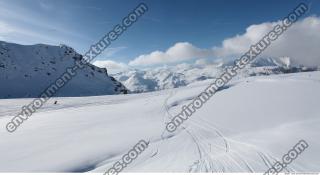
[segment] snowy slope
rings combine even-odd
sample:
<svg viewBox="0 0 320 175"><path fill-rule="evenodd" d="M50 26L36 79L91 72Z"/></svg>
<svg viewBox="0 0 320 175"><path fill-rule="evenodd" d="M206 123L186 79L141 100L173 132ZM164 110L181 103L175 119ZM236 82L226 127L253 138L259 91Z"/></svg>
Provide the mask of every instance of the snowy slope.
<svg viewBox="0 0 320 175"><path fill-rule="evenodd" d="M83 172L90 171L102 173L109 168L141 139L150 140L149 148L124 170L132 172L263 172L267 170L275 160L279 159L301 139L306 140L310 146L295 160L284 171L292 170L307 172L320 171L320 127L320 110L319 106L320 92L320 72L313 72L253 77L238 79L230 83L229 88L220 91L184 124L184 128L171 135L165 132L165 123L172 116L178 113L182 106L188 102L206 87L212 80L207 80L193 83L185 87L173 89L140 94L101 96L96 97L56 98L58 104L54 105L52 99L43 108L20 126L16 132L10 134L4 129L0 130L0 171L10 171ZM19 109L23 105L28 103L31 99L1 99L0 104L0 125L4 126Z"/></svg>
<svg viewBox="0 0 320 175"><path fill-rule="evenodd" d="M146 92L165 89L175 88L185 86L192 83L209 79L213 79L221 74L221 71L227 67L232 65L235 63L232 61L220 61L222 62L203 64L186 64L186 63L175 66L168 66L150 69L142 70L137 69L121 72L113 75L116 79L124 84L130 91L135 92ZM252 76L280 74L296 72L311 71L317 70L317 68L313 68L300 66L294 66L290 64L290 58L286 57L274 59L270 58L261 58L248 65L245 69L240 72L238 77L240 78Z"/></svg>
<svg viewBox="0 0 320 175"><path fill-rule="evenodd" d="M48 85L52 83L65 72L67 67L73 66L76 59L80 59L82 56L76 53L73 49L66 46L51 46L40 44L27 46L9 43L0 41L0 98L10 98L33 97L37 97ZM85 66L82 70L79 70L77 76L58 92L57 96L83 96L96 95L117 94L125 92L126 88L107 74L107 70L99 68L90 64Z"/></svg>

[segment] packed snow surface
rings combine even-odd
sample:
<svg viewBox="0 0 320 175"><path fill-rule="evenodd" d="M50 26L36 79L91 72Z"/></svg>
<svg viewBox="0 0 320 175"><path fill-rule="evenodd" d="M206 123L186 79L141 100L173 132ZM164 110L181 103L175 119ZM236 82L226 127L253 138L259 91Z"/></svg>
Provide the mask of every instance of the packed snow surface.
<svg viewBox="0 0 320 175"><path fill-rule="evenodd" d="M207 80L190 84L186 87L139 94L80 97L63 97L51 99L48 103L19 127L14 133L10 133L5 130L6 123L19 112L20 107L28 103L33 99L0 99L0 125L4 127L0 131L0 172L12 171L19 172L104 172L132 148L139 140L144 139L150 142L149 147L123 171L128 172L264 172L277 160L281 159L299 140L304 139L310 146L283 171L290 171L309 172L320 171L320 110L319 106L320 92L320 72L313 72L253 77L238 79L230 83L228 87L215 94L212 98L175 132L171 134L165 131L165 124L171 117L180 112L182 106L188 103L210 84L213 80Z"/></svg>

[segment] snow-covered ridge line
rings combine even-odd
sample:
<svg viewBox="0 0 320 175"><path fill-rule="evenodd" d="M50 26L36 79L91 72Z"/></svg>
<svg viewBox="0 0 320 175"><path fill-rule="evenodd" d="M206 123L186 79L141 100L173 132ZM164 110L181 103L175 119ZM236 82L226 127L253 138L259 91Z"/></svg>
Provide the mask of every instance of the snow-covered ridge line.
<svg viewBox="0 0 320 175"><path fill-rule="evenodd" d="M2 85L0 88L0 98L13 98L34 97L38 97L50 84L55 82L62 74L66 72L67 68L71 67L84 57L70 47L64 45L56 46L51 46L42 44L32 45L21 45L0 41L0 81ZM125 93L129 92L121 83L117 81L111 76L109 76L106 69L97 67L89 63L77 71L77 75L60 90L54 96L82 96L103 95Z"/></svg>
<svg viewBox="0 0 320 175"><path fill-rule="evenodd" d="M229 67L233 64L233 61L223 61L219 62L202 64L182 64L175 66L168 66L142 70L136 69L126 71L118 73L113 75L116 79L124 84L130 91L135 92L146 92L167 89L175 88L179 87L186 86L195 82L202 81L209 79L213 80L221 74L223 70ZM266 75L281 74L313 71L320 70L320 68L316 67L308 67L301 65L292 65L290 57L283 57L281 58L260 58L256 60L238 73L237 78L241 78L245 77Z"/></svg>

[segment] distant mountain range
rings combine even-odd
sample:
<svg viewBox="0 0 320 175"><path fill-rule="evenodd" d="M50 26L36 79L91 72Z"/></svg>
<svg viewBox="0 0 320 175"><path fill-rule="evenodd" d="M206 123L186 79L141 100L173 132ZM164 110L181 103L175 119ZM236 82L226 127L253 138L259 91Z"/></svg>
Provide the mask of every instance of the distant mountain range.
<svg viewBox="0 0 320 175"><path fill-rule="evenodd" d="M185 86L192 83L209 79L213 79L221 74L224 69L234 64L230 61L223 61L207 63L200 61L194 64L181 64L174 66L168 66L142 70L137 69L133 69L115 74L111 76L107 74L107 69L97 67L91 64L87 64L83 69L77 71L77 75L54 96L88 96L117 94L136 93L154 91ZM33 45L21 45L0 41L0 98L17 98L38 97L40 93L64 73L68 67L72 67L75 61L83 58L70 47L64 45L58 46L53 46L41 44ZM265 58L259 59L249 65L238 74L239 77L278 74L320 70L316 67L292 66L290 58L286 57L274 59L270 58Z"/></svg>
<svg viewBox="0 0 320 175"><path fill-rule="evenodd" d="M221 74L224 69L234 64L233 61L227 61L225 62L222 61L213 63L187 64L182 64L175 66L168 66L157 68L142 70L135 69L122 72L113 75L116 79L124 84L130 91L135 92L146 92L159 90L171 88L175 88L187 85L194 82L201 81L209 79L213 79ZM315 67L295 66L291 65L290 58L286 57L274 59L272 58L262 58L258 59L239 72L238 75L240 77L245 77L263 75L280 74L289 73L310 71L319 70L319 68Z"/></svg>
<svg viewBox="0 0 320 175"><path fill-rule="evenodd" d="M36 97L49 85L62 75L66 70L66 68L73 66L76 59L82 59L81 55L77 53L71 48L64 45L58 46L51 46L42 44L32 45L19 45L0 41L0 98L13 98ZM103 68L99 68L88 63L83 69L77 71L77 75L55 95L58 96L88 96L114 94L128 93L127 89L119 82L112 77L108 75L107 70Z"/></svg>

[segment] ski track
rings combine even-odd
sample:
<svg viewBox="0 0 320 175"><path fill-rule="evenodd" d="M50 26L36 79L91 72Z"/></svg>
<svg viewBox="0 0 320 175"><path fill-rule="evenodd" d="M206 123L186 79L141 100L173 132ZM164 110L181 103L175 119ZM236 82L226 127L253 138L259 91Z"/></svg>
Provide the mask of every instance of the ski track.
<svg viewBox="0 0 320 175"><path fill-rule="evenodd" d="M186 124L182 124L178 130L174 134L170 134L164 138L164 133L167 132L165 128L167 122L171 120L174 116L170 113L170 109L192 100L199 95L195 95L181 100L177 100L168 104L168 101L177 93L177 89L172 89L164 102L164 114L163 116L164 130L161 135L161 137L150 140L150 144L156 144L157 146L156 150L152 152L151 156L146 156L146 159L156 157L168 139L173 139L182 132L186 132L194 143L194 148L198 154L198 159L194 160L194 163L190 165L185 165L186 171L190 173L209 172L227 172L231 171L242 172L255 172L251 165L246 161L246 157L236 150L232 150L231 141L233 146L247 147L248 151L256 153L267 169L272 167L273 163L277 161L277 159L258 149L251 145L242 142L236 141L226 137L222 134L222 131L200 118L189 118ZM112 100L97 102L91 102L74 105L63 105L59 107L51 106L53 105L43 108L40 112L47 112L59 110L75 109L83 107L116 104L126 102L126 99L115 100L117 101ZM70 170L70 172L89 172L102 165L104 165L108 162L111 164L121 159L119 152L118 156L106 156L95 162L91 163L84 167L80 167ZM237 85L240 83L236 82L231 85L226 86L218 90L217 93ZM215 138L209 140L203 133L204 132L215 134ZM292 172L294 169L287 167L282 171L287 172ZM152 99L146 98L145 103L150 103ZM215 151L211 150L214 145ZM314 81L313 79L308 79Z"/></svg>
<svg viewBox="0 0 320 175"><path fill-rule="evenodd" d="M181 127L181 132L186 132L191 138L199 155L197 161L196 159L192 165L186 165L186 168L189 173L204 172L226 172L232 167L236 167L235 171L251 172L251 173L255 172L251 165L247 162L245 157L236 151L233 151L230 145L229 141L230 139L225 137L220 130L215 127L211 126L206 122L192 118L189 118L187 122L190 125L182 124ZM170 109L177 106L182 103L189 101L196 97L190 98L183 100L174 101L169 106L168 100L174 96L178 92L175 89L171 90L167 99L165 100L164 105L165 112L164 119L164 124L166 125L168 120L171 120L174 116L170 113ZM272 166L276 159L270 156L267 156L267 153L250 148L249 151L257 153L266 167L266 170ZM201 129L209 133L215 133L217 138L213 139L215 142L208 141L208 139L201 133ZM228 162L225 162L225 160L214 157L222 153L223 151L228 159ZM213 145L219 149L212 153L211 147ZM220 89L218 92L229 88L233 86L227 86ZM246 144L245 143L241 143L235 142L237 146ZM175 139L173 137L180 133L177 130L175 134L171 139ZM162 136L162 142L164 142L164 139L169 139ZM219 140L222 140L223 144L219 143ZM166 129L162 132L165 133ZM287 167L285 170L288 171ZM208 145L210 145L208 149Z"/></svg>

